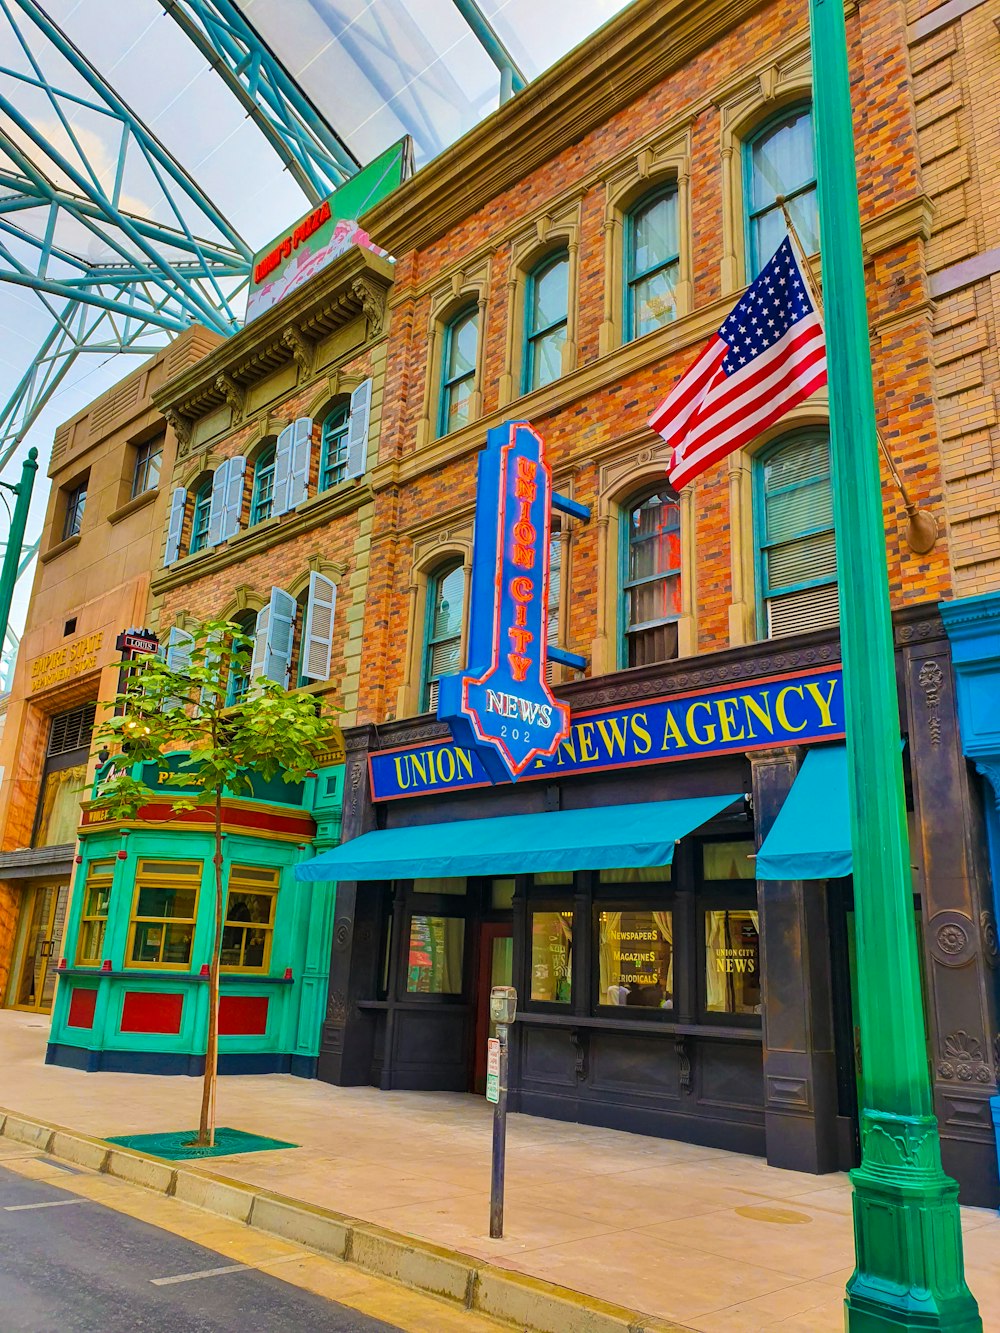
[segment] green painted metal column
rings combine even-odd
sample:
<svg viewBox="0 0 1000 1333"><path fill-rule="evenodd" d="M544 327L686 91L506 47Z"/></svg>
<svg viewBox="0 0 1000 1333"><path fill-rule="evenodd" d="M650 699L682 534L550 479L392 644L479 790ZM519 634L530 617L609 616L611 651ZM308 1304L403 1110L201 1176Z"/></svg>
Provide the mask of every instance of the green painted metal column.
<svg viewBox="0 0 1000 1333"><path fill-rule="evenodd" d="M0 657L3 653L14 589L17 577L32 492L37 468L38 449L32 447L23 463L21 479L16 487L0 481L0 486L14 494L16 498L6 542L5 554L0 573Z"/></svg>
<svg viewBox="0 0 1000 1333"><path fill-rule="evenodd" d="M925 1049L925 1028L916 948L888 582L843 0L810 0L816 150L829 380L830 418L851 804L860 1021L863 1062L861 1125L862 1165L852 1173L857 1268L846 1288L850 1330L915 1329L980 1330L977 1302L965 1284L957 1184L943 1173Z"/></svg>

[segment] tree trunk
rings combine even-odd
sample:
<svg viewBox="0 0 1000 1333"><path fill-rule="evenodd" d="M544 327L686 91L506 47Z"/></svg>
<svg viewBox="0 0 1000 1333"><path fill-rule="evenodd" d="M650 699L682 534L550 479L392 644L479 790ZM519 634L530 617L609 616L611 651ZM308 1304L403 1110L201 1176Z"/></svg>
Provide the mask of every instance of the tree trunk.
<svg viewBox="0 0 1000 1333"><path fill-rule="evenodd" d="M214 1146L215 1132L215 1099L218 1059L218 1020L220 985L220 964L223 921L222 797L222 793L217 791L215 802L215 912L214 933L209 976L208 1024L200 1121L197 1142L200 1146Z"/></svg>

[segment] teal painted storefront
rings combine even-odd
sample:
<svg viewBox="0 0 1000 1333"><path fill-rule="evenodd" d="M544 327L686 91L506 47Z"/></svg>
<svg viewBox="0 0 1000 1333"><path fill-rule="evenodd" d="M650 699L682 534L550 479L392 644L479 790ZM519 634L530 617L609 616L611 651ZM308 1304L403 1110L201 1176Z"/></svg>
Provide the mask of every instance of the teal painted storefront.
<svg viewBox="0 0 1000 1333"><path fill-rule="evenodd" d="M174 813L166 800L133 821L112 824L100 810L85 807L52 1019L47 1061L88 1070L196 1074L202 1071L208 1018L208 979L215 911L214 842L209 812ZM314 1076L327 995L334 908L334 885L297 883L294 865L339 843L343 780L342 764L318 769L304 784L261 783L253 797L225 800L223 848L227 922L220 999L220 1072L227 1073L289 1072L308 1077ZM148 903L159 902L162 919L150 920ZM246 904L263 905L267 912L248 913Z"/></svg>

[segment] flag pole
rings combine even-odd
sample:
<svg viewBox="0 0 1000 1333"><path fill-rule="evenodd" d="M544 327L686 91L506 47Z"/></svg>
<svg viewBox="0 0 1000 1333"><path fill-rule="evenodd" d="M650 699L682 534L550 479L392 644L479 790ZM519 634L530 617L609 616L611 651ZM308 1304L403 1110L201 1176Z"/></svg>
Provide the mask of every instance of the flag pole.
<svg viewBox="0 0 1000 1333"><path fill-rule="evenodd" d="M914 553L924 555L933 549L939 535L939 525L933 514L926 510L919 509L910 497L893 459L884 441L880 430L876 427L876 437L879 448L894 482L901 496L908 519L907 532L907 543ZM825 324L822 296L817 276L790 214L785 197L779 194L775 201L781 208L789 235L798 253L803 273L821 321Z"/></svg>

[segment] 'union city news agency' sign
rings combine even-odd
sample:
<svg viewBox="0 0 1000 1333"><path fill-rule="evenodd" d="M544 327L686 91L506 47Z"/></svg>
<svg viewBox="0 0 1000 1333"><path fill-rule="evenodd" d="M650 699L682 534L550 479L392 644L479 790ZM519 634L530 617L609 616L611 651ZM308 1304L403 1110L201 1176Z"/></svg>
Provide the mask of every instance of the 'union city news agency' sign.
<svg viewBox="0 0 1000 1333"><path fill-rule="evenodd" d="M545 460L543 440L526 422L513 422L489 431L485 450L479 456L470 612L469 669L440 679L438 717L449 722L453 735L466 751L475 752L488 781L516 780L538 759L552 756L569 730L569 707L556 699L546 682L551 510L551 475Z"/></svg>
<svg viewBox="0 0 1000 1333"><path fill-rule="evenodd" d="M522 776L540 779L748 751L780 744L804 744L844 738L845 730L841 667L835 666L819 671L783 675L573 715L571 729L552 756L534 759ZM487 785L492 781L477 752L459 742L444 741L374 753L369 759L373 800L384 800Z"/></svg>

